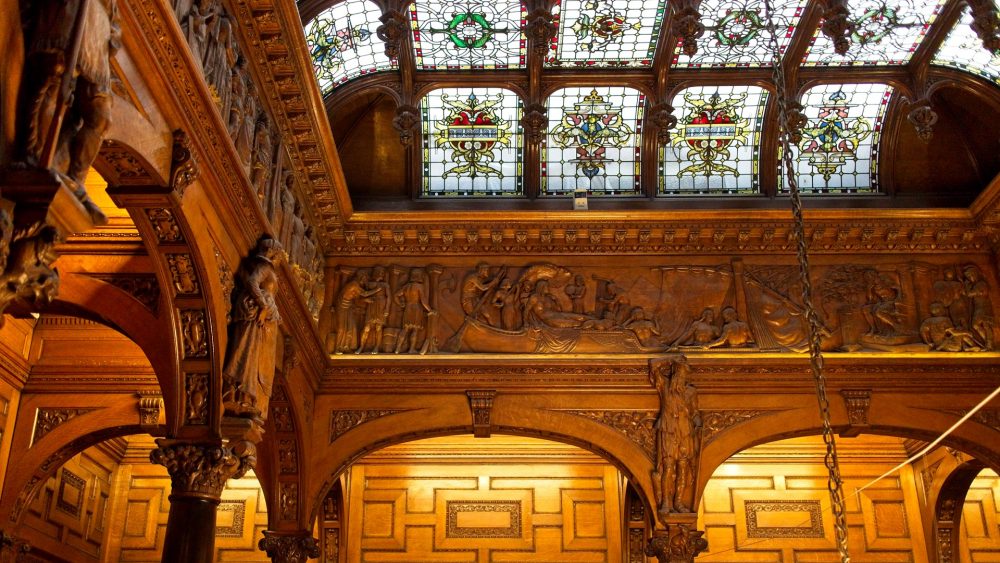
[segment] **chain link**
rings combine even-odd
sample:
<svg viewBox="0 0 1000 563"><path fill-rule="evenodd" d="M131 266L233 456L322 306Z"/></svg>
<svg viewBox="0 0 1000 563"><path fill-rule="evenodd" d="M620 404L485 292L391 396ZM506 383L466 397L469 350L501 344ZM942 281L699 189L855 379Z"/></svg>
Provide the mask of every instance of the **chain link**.
<svg viewBox="0 0 1000 563"><path fill-rule="evenodd" d="M842 563L850 563L847 533L846 509L834 435L830 421L830 405L827 395L825 377L823 371L824 362L821 347L821 335L825 330L813 304L812 287L809 274L810 269L801 198L792 156L791 130L788 117L789 112L784 70L778 45L771 0L765 0L765 16L769 30L773 80L775 84L779 121L779 144L784 175L788 182L794 223L793 228L802 288L801 296L807 319L810 362L822 421L822 435L826 450L824 464L828 472L827 485L831 500L838 553Z"/></svg>

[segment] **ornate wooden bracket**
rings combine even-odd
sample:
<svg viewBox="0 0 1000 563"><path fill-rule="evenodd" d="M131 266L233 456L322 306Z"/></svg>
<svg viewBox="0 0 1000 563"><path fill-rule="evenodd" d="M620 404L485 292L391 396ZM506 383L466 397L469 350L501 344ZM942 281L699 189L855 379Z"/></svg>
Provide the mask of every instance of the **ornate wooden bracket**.
<svg viewBox="0 0 1000 563"><path fill-rule="evenodd" d="M468 390L466 393L469 399L471 409L473 417L473 433L476 438L488 438L491 434L491 412L496 392L495 390Z"/></svg>
<svg viewBox="0 0 1000 563"><path fill-rule="evenodd" d="M855 437L868 430L869 426L869 411L871 400L871 389L843 389L841 392L846 404L849 422L849 426L840 432L840 435L844 437Z"/></svg>
<svg viewBox="0 0 1000 563"><path fill-rule="evenodd" d="M136 394L138 401L137 406L139 413L140 425L144 427L154 427L159 424L160 414L163 403L163 398L159 391L140 390Z"/></svg>
<svg viewBox="0 0 1000 563"><path fill-rule="evenodd" d="M673 514L667 519L666 530L655 530L645 549L645 556L650 557L655 557L659 563L691 563L697 555L708 548L708 542L702 537L704 532L696 529L697 513Z"/></svg>
<svg viewBox="0 0 1000 563"><path fill-rule="evenodd" d="M171 169L169 183L170 187L182 198L185 190L197 177L200 173L199 164L192 151L187 134L182 129L178 129L173 132L173 140L171 162Z"/></svg>

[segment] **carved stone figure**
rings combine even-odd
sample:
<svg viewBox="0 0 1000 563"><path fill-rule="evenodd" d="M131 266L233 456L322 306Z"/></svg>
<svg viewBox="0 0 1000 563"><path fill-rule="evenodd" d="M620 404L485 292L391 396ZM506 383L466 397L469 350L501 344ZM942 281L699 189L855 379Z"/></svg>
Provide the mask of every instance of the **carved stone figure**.
<svg viewBox="0 0 1000 563"><path fill-rule="evenodd" d="M718 338L720 335L720 329L714 324L715 314L712 308L705 308L700 317L692 321L692 322L682 335L673 342L672 347L685 346L691 345L698 346L706 345Z"/></svg>
<svg viewBox="0 0 1000 563"><path fill-rule="evenodd" d="M47 0L27 3L24 21L28 22L26 41L27 54L19 115L21 122L18 127L17 159L28 166L51 167L80 200L95 224L106 224L107 218L87 195L84 187L87 174L100 148L105 134L109 128L112 103L110 60L122 45L117 0L102 0L85 2L81 0L61 1ZM76 60L67 60L75 50Z"/></svg>
<svg viewBox="0 0 1000 563"><path fill-rule="evenodd" d="M359 345L355 353L359 354L363 352L370 335L372 341L371 354L377 354L380 350L381 343L383 338L383 330L387 320L389 311L390 287L386 280L387 275L384 267L376 266L373 270L372 278L365 288L367 295L364 299L366 306L364 327L359 341Z"/></svg>
<svg viewBox="0 0 1000 563"><path fill-rule="evenodd" d="M357 320L354 314L354 309L359 300L373 296L377 290L367 290L368 280L368 272L360 269L355 276L344 284L339 293L334 309L336 320L336 337L334 349L334 353L338 354L354 352L358 346L358 333Z"/></svg>
<svg viewBox="0 0 1000 563"><path fill-rule="evenodd" d="M281 244L265 235L258 242L251 254L243 261L236 275L236 287L233 294L232 319L229 325L229 335L223 369L223 400L226 414L240 417L265 418L272 385L276 339L275 328L280 319L274 297L278 281L276 268L285 257Z"/></svg>
<svg viewBox="0 0 1000 563"><path fill-rule="evenodd" d="M424 270L420 268L412 268L407 283L395 294L396 304L403 308L402 329L397 338L395 353L400 353L408 343L407 353L415 353L421 349L421 343L419 339L423 332L425 339L430 336L426 334L429 316L437 313L430 308L427 287L425 281L426 276Z"/></svg>
<svg viewBox="0 0 1000 563"><path fill-rule="evenodd" d="M572 309L574 313L585 313L584 300L586 295L587 289L584 277L578 273L574 278L573 283L567 285L564 290L566 294L570 299L573 305Z"/></svg>
<svg viewBox="0 0 1000 563"><path fill-rule="evenodd" d="M983 349L988 350L994 350L994 324L992 303L989 294L989 287L977 266L969 265L963 268L963 273L965 288L964 295L972 303L971 323L969 327L975 334Z"/></svg>
<svg viewBox="0 0 1000 563"><path fill-rule="evenodd" d="M737 348L750 346L754 344L753 336L748 324L739 320L736 310L732 307L727 307L722 310L723 326L719 338L703 346L706 348L725 347Z"/></svg>
<svg viewBox="0 0 1000 563"><path fill-rule="evenodd" d="M650 379L657 391L660 403L660 413L656 423L657 435L657 446L656 467L652 474L656 496L658 497L658 512L661 516L672 513L692 513L697 462L700 450L700 433L701 421L698 409L696 390L687 380L689 369L686 359L682 357L671 362L664 362L651 366Z"/></svg>

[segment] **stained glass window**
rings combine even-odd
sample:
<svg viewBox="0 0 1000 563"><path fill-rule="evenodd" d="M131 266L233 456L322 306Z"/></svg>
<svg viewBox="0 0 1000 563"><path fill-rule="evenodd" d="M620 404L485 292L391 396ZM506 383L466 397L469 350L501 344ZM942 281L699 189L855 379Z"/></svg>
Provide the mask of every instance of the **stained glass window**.
<svg viewBox="0 0 1000 563"><path fill-rule="evenodd" d="M683 54L679 47L675 51L674 64L684 67L716 67L771 66L771 48L769 44L770 37L763 3L758 0L703 0L699 6L705 31L698 41L698 52L693 58ZM783 54L789 44L807 0L775 0L773 17L778 38L779 51Z"/></svg>
<svg viewBox="0 0 1000 563"><path fill-rule="evenodd" d="M396 62L389 59L384 52L384 44L376 35L375 31L379 25L380 9L372 2L365 0L344 0L317 16L304 27L306 39L321 92L327 93L340 84L359 76L375 72L396 69Z"/></svg>
<svg viewBox="0 0 1000 563"><path fill-rule="evenodd" d="M970 9L966 7L960 20L951 31L932 60L933 64L951 67L969 72L1000 84L1000 51L992 53L984 48L981 40L972 29L971 25L973 20Z"/></svg>
<svg viewBox="0 0 1000 563"><path fill-rule="evenodd" d="M427 196L509 196L522 194L523 165L522 134L520 124L522 105L518 96L509 90L498 88L443 88L428 93L421 102L422 156L422 195Z"/></svg>
<svg viewBox="0 0 1000 563"><path fill-rule="evenodd" d="M684 89L672 101L678 120L676 130L672 132L670 145L660 148L659 193L671 195L706 194L745 194L759 192L759 157L761 130L768 94L763 88L744 86L705 86Z"/></svg>
<svg viewBox="0 0 1000 563"><path fill-rule="evenodd" d="M907 63L947 0L855 0L850 3L852 20L856 27L851 37L851 48L845 56L835 54L832 42L817 29L805 60L805 65L827 65L840 66L863 65L898 65Z"/></svg>
<svg viewBox="0 0 1000 563"><path fill-rule="evenodd" d="M518 0L504 0L496 1L470 0L455 2L440 0L419 0L410 5L410 14L417 68L429 70L442 69L489 69L524 68L526 56L526 42L524 31L526 14L523 4Z"/></svg>
<svg viewBox="0 0 1000 563"><path fill-rule="evenodd" d="M886 108L892 93L892 88L884 84L829 84L815 87L806 92L802 100L808 122L802 129L802 138L795 150L795 167L799 186L803 193L875 193L879 191L878 172L878 151ZM780 189L788 190L783 180ZM784 171L779 164L779 176Z"/></svg>
<svg viewBox="0 0 1000 563"><path fill-rule="evenodd" d="M584 88L575 87L558 90L546 101L550 128L543 142L541 156L541 194L554 195L571 193L575 190L585 190L594 195L626 195L640 193L639 143L645 98L639 91L625 87L606 87Z"/></svg>
<svg viewBox="0 0 1000 563"><path fill-rule="evenodd" d="M551 66L650 66L652 62L666 7L666 0L557 0L553 10L554 20L558 27L558 32L545 63Z"/></svg>

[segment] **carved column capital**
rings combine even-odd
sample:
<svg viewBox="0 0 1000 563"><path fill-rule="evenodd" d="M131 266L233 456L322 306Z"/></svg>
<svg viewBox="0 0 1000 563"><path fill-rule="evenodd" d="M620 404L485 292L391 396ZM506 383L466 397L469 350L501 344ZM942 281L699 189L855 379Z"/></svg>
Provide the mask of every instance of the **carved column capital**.
<svg viewBox="0 0 1000 563"><path fill-rule="evenodd" d="M708 548L708 542L703 537L704 531L696 530L693 521L689 523L678 523L668 524L666 530L656 530L648 542L644 554L649 557L655 557L659 563L691 563L697 555Z"/></svg>
<svg viewBox="0 0 1000 563"><path fill-rule="evenodd" d="M320 550L318 542L309 532L303 531L290 534L264 530L263 537L258 543L258 548L266 553L274 562L287 563L304 563L307 559L320 557Z"/></svg>
<svg viewBox="0 0 1000 563"><path fill-rule="evenodd" d="M165 466L170 474L172 486L172 496L177 495L201 497L218 500L228 479L242 477L252 466L252 456L241 455L232 447L213 444L197 444L176 442L169 440L161 439L156 441L159 447L150 452L150 462Z"/></svg>

